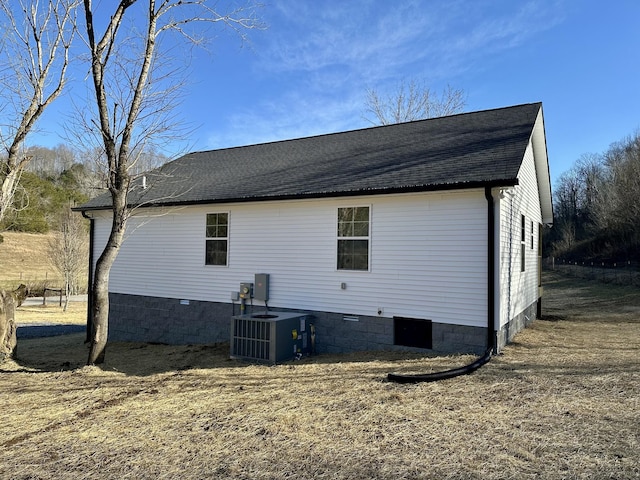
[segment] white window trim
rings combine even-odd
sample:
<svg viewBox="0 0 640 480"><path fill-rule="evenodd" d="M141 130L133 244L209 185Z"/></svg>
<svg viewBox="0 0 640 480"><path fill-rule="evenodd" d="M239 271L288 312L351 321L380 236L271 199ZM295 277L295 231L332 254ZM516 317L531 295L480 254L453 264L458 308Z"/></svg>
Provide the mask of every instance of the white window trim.
<svg viewBox="0 0 640 480"><path fill-rule="evenodd" d="M520 272L522 273L526 272L526 265L527 261L526 257L527 245L527 232L526 234L527 226L527 219L525 214L521 214L520 225Z"/></svg>
<svg viewBox="0 0 640 480"><path fill-rule="evenodd" d="M343 273L353 273L358 274L371 272L372 248L372 204L352 204L350 205L340 205L335 209L334 226L334 235L335 239L334 252L334 268L336 272ZM368 224L368 236L364 237L338 237L339 209L346 208L358 208L360 207L366 207L369 209ZM368 240L367 270L347 269L338 269L338 248L339 240Z"/></svg>
<svg viewBox="0 0 640 480"><path fill-rule="evenodd" d="M205 267L218 268L229 268L230 246L230 232L231 216L230 211L209 211L205 213L204 232L205 241L204 242L204 261L203 263ZM207 240L211 240L216 239L220 240L223 239L227 241L226 261L227 262L223 265L206 264L206 244ZM208 214L227 214L227 237L208 237L206 232L207 228L207 223L206 219Z"/></svg>
<svg viewBox="0 0 640 480"><path fill-rule="evenodd" d="M535 235L534 222L532 219L530 222L531 229L530 236L530 246L531 250L534 250L535 240Z"/></svg>

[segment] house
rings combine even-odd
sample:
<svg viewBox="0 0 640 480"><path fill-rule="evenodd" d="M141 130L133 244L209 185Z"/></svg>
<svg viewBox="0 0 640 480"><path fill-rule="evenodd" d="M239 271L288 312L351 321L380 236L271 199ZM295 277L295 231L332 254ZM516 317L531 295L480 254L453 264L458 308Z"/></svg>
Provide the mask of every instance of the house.
<svg viewBox="0 0 640 480"><path fill-rule="evenodd" d="M499 351L514 334L535 318L540 305L541 226L552 223L553 213L542 104L534 103L379 127L241 147L190 153L146 175L130 193L131 204L136 205L110 279L110 339L185 344L229 341L231 316L268 307L270 311L304 312L314 321L317 352L418 348L441 352L484 352L488 345ZM99 256L111 228L110 197L101 195L78 209L92 219L92 259ZM269 299L239 299L240 284L253 283L256 273L268 273Z"/></svg>

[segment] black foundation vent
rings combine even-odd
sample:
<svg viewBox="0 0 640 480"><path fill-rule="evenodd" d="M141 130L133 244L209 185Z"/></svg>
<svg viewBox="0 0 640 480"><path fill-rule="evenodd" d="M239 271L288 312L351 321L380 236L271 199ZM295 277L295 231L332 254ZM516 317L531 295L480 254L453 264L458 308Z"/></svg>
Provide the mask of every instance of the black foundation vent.
<svg viewBox="0 0 640 480"><path fill-rule="evenodd" d="M432 349L432 324L431 320L400 317L393 317L394 323L394 345Z"/></svg>

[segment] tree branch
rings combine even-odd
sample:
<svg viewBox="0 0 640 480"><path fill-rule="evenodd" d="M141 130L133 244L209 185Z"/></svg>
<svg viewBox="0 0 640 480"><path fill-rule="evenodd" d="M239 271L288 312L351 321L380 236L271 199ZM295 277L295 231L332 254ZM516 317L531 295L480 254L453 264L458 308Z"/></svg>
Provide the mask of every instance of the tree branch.
<svg viewBox="0 0 640 480"><path fill-rule="evenodd" d="M6 119L7 133L0 132L0 140L6 152L6 158L0 177L2 184L0 192L0 222L13 204L14 194L22 171L28 163L28 157L21 154L21 148L26 137L33 129L44 111L61 93L64 87L69 59L69 50L75 31L75 12L78 4L77 0L48 0L43 7L38 0L20 1L15 3L1 2L0 12L5 20L5 47L0 52L0 61L9 65L0 81L2 92L0 96L10 97L11 108L3 108L1 115ZM52 89L48 89L48 85L53 85Z"/></svg>

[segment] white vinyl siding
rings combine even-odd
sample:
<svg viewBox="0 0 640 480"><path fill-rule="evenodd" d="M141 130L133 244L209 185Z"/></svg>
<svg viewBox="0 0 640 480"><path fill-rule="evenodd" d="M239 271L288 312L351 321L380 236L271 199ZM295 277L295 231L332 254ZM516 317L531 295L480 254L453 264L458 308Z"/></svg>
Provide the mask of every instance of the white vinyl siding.
<svg viewBox="0 0 640 480"><path fill-rule="evenodd" d="M371 217L369 228L369 272L365 275L360 271L336 270L336 211L345 205L344 199L325 199L226 204L224 210L229 212L229 268L215 269L203 265L205 249L202 232L205 215L213 211L210 206L181 207L148 217L138 216L130 220L127 237L111 272L110 292L229 303L230 292L237 291L241 282L252 282L255 273L270 273L270 308L289 308L375 316L381 307L385 317L400 316L430 319L435 322L484 327L486 323L487 299L487 212L483 189L465 191L359 197L355 205L370 205ZM106 219L96 221L96 256L104 245L110 222Z"/></svg>
<svg viewBox="0 0 640 480"><path fill-rule="evenodd" d="M519 174L519 184L511 189L512 194L504 195L500 202L500 243L499 266L500 288L499 308L500 312L500 328L538 299L538 243L542 240L534 234L533 224L537 230L542 220L534 158L532 147L530 143L526 150Z"/></svg>

